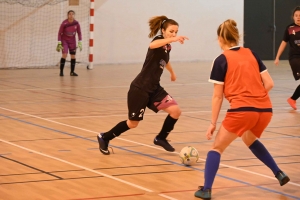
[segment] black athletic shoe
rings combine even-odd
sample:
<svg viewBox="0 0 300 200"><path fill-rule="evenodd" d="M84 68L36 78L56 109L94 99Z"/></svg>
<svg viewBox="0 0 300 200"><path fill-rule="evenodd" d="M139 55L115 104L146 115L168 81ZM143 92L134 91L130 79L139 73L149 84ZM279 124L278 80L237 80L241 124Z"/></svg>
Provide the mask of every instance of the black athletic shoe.
<svg viewBox="0 0 300 200"><path fill-rule="evenodd" d="M203 190L203 186L199 186L199 190L195 192L194 196L205 200L210 200L211 198L211 189L209 189Z"/></svg>
<svg viewBox="0 0 300 200"><path fill-rule="evenodd" d="M166 139L160 139L156 137L154 140L154 144L162 147L167 151L172 152L176 151L175 150L168 142Z"/></svg>
<svg viewBox="0 0 300 200"><path fill-rule="evenodd" d="M276 177L277 178L281 186L282 186L289 182L290 180L290 179L284 172L280 171L276 174L275 178Z"/></svg>
<svg viewBox="0 0 300 200"><path fill-rule="evenodd" d="M60 72L60 76L64 76L63 72Z"/></svg>
<svg viewBox="0 0 300 200"><path fill-rule="evenodd" d="M109 152L108 147L109 141L104 140L102 137L103 133L101 133L97 135L98 145L99 143L99 148L100 152L104 154L104 155L108 155L110 154L110 150Z"/></svg>
<svg viewBox="0 0 300 200"><path fill-rule="evenodd" d="M72 72L71 71L70 76L77 76L79 75L74 72Z"/></svg>

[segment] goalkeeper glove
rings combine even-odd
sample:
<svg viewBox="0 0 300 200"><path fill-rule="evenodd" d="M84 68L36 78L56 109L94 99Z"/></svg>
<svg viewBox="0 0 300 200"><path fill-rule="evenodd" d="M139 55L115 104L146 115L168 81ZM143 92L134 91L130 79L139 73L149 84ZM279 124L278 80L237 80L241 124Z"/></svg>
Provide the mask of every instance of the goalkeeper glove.
<svg viewBox="0 0 300 200"><path fill-rule="evenodd" d="M78 43L78 47L80 50L81 52L82 50L82 42L80 40Z"/></svg>
<svg viewBox="0 0 300 200"><path fill-rule="evenodd" d="M60 52L60 50L63 50L62 44L60 40L57 45L56 50L58 52Z"/></svg>

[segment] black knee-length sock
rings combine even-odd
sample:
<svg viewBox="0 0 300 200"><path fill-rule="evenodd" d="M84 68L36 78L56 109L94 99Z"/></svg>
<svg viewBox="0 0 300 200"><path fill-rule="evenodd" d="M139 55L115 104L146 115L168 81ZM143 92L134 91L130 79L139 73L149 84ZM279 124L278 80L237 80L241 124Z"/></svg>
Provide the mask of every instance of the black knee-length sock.
<svg viewBox="0 0 300 200"><path fill-rule="evenodd" d="M112 140L113 138L117 137L123 133L124 132L130 129L127 124L127 120L126 120L124 121L123 121L119 123L109 131L103 134L103 139L108 140Z"/></svg>
<svg viewBox="0 0 300 200"><path fill-rule="evenodd" d="M71 72L74 72L75 69L76 59L71 59Z"/></svg>
<svg viewBox="0 0 300 200"><path fill-rule="evenodd" d="M292 97L290 97L294 100L297 100L300 96L300 84L296 89Z"/></svg>
<svg viewBox="0 0 300 200"><path fill-rule="evenodd" d="M66 59L65 58L61 58L60 63L60 71L63 72L65 64Z"/></svg>
<svg viewBox="0 0 300 200"><path fill-rule="evenodd" d="M178 119L175 119L173 118L169 115L168 115L165 120L162 128L160 132L157 136L158 138L162 139L166 139L171 131L174 129L174 126Z"/></svg>

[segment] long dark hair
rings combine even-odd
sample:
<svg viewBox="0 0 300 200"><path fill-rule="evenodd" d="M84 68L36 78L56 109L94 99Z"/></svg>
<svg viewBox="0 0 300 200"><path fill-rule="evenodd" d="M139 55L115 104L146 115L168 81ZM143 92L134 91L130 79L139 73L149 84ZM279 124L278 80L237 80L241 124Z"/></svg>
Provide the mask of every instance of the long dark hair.
<svg viewBox="0 0 300 200"><path fill-rule="evenodd" d="M296 11L300 11L300 6L296 6L298 7L295 7L292 13L292 17L291 15L292 21L294 16L294 15Z"/></svg>
<svg viewBox="0 0 300 200"><path fill-rule="evenodd" d="M75 15L75 11L71 10L69 10L67 14L68 16L69 14L69 13L73 12Z"/></svg>
<svg viewBox="0 0 300 200"><path fill-rule="evenodd" d="M176 21L172 19L168 19L166 16L162 15L163 16L157 16L150 18L149 22L150 32L148 36L150 38L154 37L160 29L161 30L165 30L167 29L169 25L175 25L179 26L179 25Z"/></svg>
<svg viewBox="0 0 300 200"><path fill-rule="evenodd" d="M293 11L293 15L294 15L296 11L300 11L300 6L299 6L295 7L295 9Z"/></svg>

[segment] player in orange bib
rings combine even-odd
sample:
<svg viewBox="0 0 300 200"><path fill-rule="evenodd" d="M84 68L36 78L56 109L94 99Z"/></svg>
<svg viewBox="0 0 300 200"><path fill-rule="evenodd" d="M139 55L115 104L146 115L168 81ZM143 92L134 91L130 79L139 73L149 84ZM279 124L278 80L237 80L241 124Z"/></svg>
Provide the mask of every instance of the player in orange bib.
<svg viewBox="0 0 300 200"><path fill-rule="evenodd" d="M209 82L214 83L214 89L212 101L212 114L211 123L206 134L208 140L212 139L212 136L216 128L218 117L223 100L223 96L229 101L230 106L215 139L212 149L208 152L205 167L205 179L204 186L200 186L198 191L196 191L195 196L204 199L211 199L211 191L214 180L219 167L221 155L229 144L238 137L241 137L244 142L258 159L271 169L275 176L279 181L280 185L284 185L290 180L288 176L280 170L268 151L258 139L271 120L272 116L272 104L268 93L273 87L273 81L268 72L266 67L255 53L249 49L238 46L239 42L239 34L236 22L230 19L223 22L218 28L217 32L219 44L224 52L214 60L210 77Z"/></svg>

